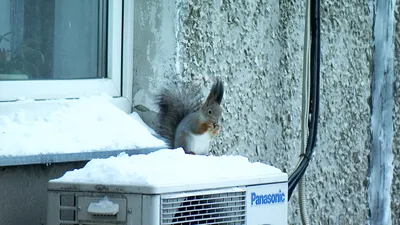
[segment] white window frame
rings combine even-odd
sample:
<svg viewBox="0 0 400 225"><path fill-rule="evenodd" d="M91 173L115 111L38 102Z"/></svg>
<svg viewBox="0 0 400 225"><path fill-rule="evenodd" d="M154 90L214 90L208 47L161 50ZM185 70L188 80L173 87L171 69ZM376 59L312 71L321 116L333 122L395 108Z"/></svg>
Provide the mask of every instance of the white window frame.
<svg viewBox="0 0 400 225"><path fill-rule="evenodd" d="M0 114L15 112L17 110L25 109L31 111L36 111L44 107L51 108L55 101L41 101L51 99L71 99L103 93L105 93L113 97L113 103L118 107L127 113L131 112L132 106L133 65L133 24L134 12L133 7L134 1L130 0L110 0L108 4L108 12L107 51L107 78L91 79L63 80L37 80L15 81L0 81ZM36 101L18 101L22 99L32 99Z"/></svg>

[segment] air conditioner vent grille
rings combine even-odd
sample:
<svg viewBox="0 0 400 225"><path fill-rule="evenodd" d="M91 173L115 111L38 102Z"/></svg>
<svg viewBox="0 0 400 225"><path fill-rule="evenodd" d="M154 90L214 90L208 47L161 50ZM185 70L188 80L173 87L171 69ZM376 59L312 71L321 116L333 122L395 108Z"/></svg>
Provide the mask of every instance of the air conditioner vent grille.
<svg viewBox="0 0 400 225"><path fill-rule="evenodd" d="M162 197L161 211L162 221L162 225L183 224L224 224L228 225L245 224L245 220L246 210L245 206L246 202L246 191L237 191L235 192L205 193L193 193L193 195L187 195L183 197Z"/></svg>

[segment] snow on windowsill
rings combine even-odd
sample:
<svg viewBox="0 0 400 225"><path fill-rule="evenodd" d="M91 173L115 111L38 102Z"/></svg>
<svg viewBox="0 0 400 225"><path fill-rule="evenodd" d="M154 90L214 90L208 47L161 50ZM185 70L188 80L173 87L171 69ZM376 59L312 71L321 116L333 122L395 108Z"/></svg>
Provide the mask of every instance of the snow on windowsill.
<svg viewBox="0 0 400 225"><path fill-rule="evenodd" d="M0 114L0 157L13 157L55 154L82 153L101 151L128 150L150 148L160 148L165 147L165 143L153 136L150 132L154 132L150 128L146 127L140 117L134 114L130 115L122 111L110 103L112 97L105 95L86 97L76 100L56 100L59 106L44 116L32 116L29 111L22 110L6 116Z"/></svg>

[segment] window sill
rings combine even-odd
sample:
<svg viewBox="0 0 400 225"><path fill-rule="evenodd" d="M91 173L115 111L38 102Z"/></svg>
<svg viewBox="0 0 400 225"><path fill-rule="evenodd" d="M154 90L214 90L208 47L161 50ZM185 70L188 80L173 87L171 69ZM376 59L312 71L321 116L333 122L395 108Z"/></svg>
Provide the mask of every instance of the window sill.
<svg viewBox="0 0 400 225"><path fill-rule="evenodd" d="M112 156L116 156L122 152L129 154L127 155L145 154L165 148L165 146L160 146L154 145L151 147L144 147L146 146L130 149L115 149L101 150L101 149L89 151L67 153L69 152L51 153L43 153L31 155L0 155L0 167L9 166L41 164L47 164L67 162L88 161L94 158L107 158ZM56 109L61 106L59 100L50 100L42 101L24 100L26 101L6 102L0 102L0 115L5 116L13 115L14 114L22 109L30 114L26 117L41 117ZM132 110L130 102L127 98L121 97L116 98L112 98L110 103L126 113L131 113Z"/></svg>
<svg viewBox="0 0 400 225"><path fill-rule="evenodd" d="M118 150L98 151L88 152L74 153L52 154L33 155L27 156L0 156L0 167L9 166L27 165L38 164L47 164L67 162L88 161L94 158L107 158L112 156L116 156L122 152L127 153L129 155L146 154L162 149L161 148L148 148L140 149Z"/></svg>

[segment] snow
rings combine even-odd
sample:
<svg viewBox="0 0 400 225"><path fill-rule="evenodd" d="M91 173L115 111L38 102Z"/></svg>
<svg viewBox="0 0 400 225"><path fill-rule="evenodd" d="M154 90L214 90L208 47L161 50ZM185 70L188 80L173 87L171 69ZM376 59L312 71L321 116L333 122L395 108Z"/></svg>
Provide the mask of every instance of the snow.
<svg viewBox="0 0 400 225"><path fill-rule="evenodd" d="M108 208L112 206L113 206L113 202L109 201L108 197L107 196L105 197L100 200L98 201L100 202L96 202L95 205L96 206L100 208Z"/></svg>
<svg viewBox="0 0 400 225"><path fill-rule="evenodd" d="M138 113L134 112L129 115L138 122L144 127L153 135L157 135L157 133L144 122L141 118Z"/></svg>
<svg viewBox="0 0 400 225"><path fill-rule="evenodd" d="M114 215L118 213L119 211L119 205L114 203L109 200L107 196L99 200L99 202L89 204L88 212L95 214L106 215Z"/></svg>
<svg viewBox="0 0 400 225"><path fill-rule="evenodd" d="M257 162L253 163L243 156L213 156L193 155L185 154L182 148L172 150L168 149L161 150L147 154L129 156L124 153L105 159L93 159L86 164L83 168L67 172L61 177L52 181L56 182L119 185L132 185L155 186L194 183L250 177L261 177L273 174L282 174L280 170L274 167Z"/></svg>
<svg viewBox="0 0 400 225"><path fill-rule="evenodd" d="M89 152L109 150L121 150L143 148L162 148L166 146L164 142L151 135L149 128L144 126L138 115L130 115L117 108L110 101L112 97L105 95L86 97L76 100L57 100L60 106L43 116L33 115L27 111L21 110L11 115L0 115L0 157L9 156L22 156L46 154Z"/></svg>

